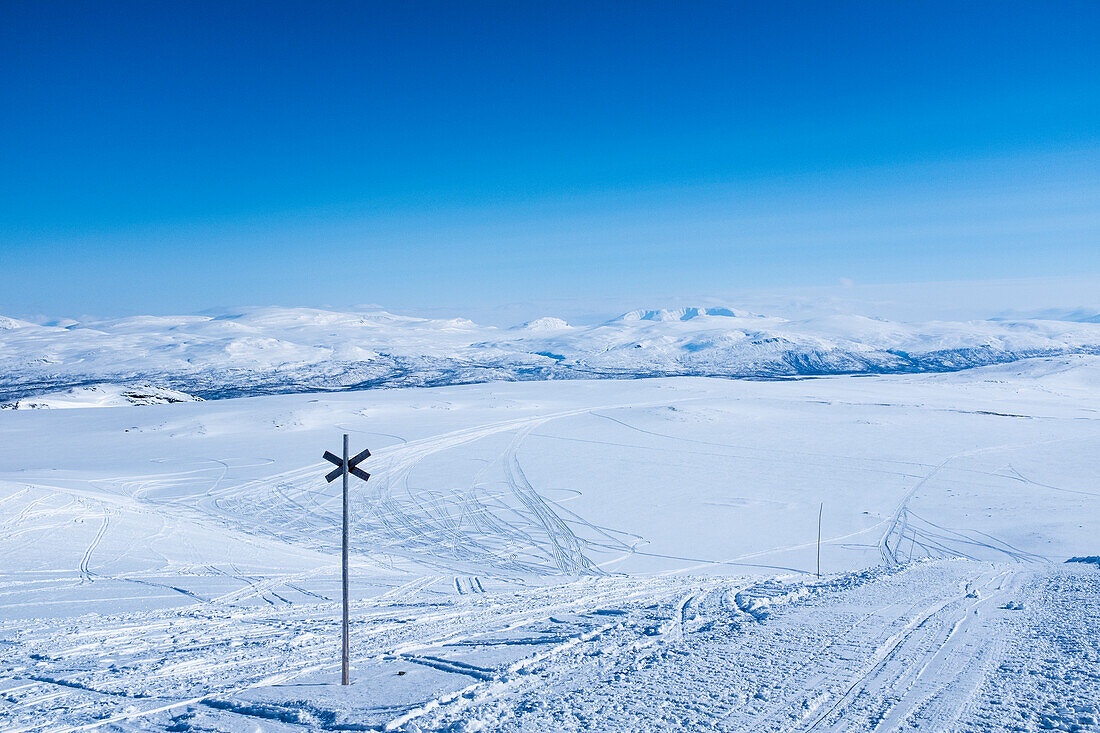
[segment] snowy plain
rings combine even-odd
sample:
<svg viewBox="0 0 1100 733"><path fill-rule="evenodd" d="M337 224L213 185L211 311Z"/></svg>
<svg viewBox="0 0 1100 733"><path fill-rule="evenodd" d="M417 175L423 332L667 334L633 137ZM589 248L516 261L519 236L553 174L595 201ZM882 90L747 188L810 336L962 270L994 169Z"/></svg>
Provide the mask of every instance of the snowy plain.
<svg viewBox="0 0 1100 733"><path fill-rule="evenodd" d="M681 377L634 380L553 380L282 395L128 407L0 411L0 729L7 730L940 730L1097 730L1100 713L1100 567L1066 560L1100 554L1100 357L1077 353L934 374L855 375L768 381ZM325 484L321 452L338 449L341 433L350 434L352 451L371 448L369 484L353 484L353 685L339 686L339 483ZM822 577L815 576L818 510L823 516Z"/></svg>

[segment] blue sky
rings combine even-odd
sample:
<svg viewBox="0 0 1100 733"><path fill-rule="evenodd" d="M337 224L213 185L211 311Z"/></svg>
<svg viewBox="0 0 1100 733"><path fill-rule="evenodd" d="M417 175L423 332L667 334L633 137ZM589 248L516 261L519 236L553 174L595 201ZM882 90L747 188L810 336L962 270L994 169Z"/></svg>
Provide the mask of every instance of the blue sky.
<svg viewBox="0 0 1100 733"><path fill-rule="evenodd" d="M1093 2L537 3L7 2L0 7L0 313L17 316L191 312L218 305L384 305L394 310L476 310L517 303L613 299L650 306L683 297L735 297L738 292L874 283L1100 276L1100 5Z"/></svg>

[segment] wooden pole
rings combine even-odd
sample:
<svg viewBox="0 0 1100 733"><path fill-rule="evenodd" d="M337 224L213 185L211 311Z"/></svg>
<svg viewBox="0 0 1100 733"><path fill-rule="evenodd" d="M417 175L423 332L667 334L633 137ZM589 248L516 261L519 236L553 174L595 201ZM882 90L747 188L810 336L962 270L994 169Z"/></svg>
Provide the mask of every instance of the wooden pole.
<svg viewBox="0 0 1100 733"><path fill-rule="evenodd" d="M343 489L342 503L343 507L342 538L342 572L343 604L341 685L348 685L350 681L349 620L349 467L349 434L343 434L343 462L342 479Z"/></svg>
<svg viewBox="0 0 1100 733"><path fill-rule="evenodd" d="M817 577L820 578L821 574L821 548L822 524L823 502L822 502L819 508L818 535L817 544Z"/></svg>

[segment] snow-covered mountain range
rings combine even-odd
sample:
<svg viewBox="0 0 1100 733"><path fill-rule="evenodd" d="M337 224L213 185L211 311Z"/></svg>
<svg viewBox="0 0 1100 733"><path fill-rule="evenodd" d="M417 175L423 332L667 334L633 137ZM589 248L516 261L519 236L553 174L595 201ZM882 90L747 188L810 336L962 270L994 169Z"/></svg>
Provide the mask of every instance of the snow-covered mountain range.
<svg viewBox="0 0 1100 733"><path fill-rule="evenodd" d="M682 308L674 310L636 310L599 325L573 326L558 318L545 317L514 328L484 327L464 319L430 319L395 315L381 310L341 312L308 308L254 307L218 315L152 316L41 325L0 316L0 400L10 401L44 393L103 384L139 384L172 389L204 398L350 388L456 384L501 380L592 378L629 378L679 375L768 378L806 375L948 371L1033 357L1085 353L1100 354L1100 324L1089 319L1002 319L990 321L903 323L852 315L828 314L796 321L726 308Z"/></svg>

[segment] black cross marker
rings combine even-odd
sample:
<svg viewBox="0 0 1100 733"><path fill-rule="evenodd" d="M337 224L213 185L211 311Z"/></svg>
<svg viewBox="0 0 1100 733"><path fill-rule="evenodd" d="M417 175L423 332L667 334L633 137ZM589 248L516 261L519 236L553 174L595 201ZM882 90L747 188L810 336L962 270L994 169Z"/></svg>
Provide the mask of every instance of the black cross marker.
<svg viewBox="0 0 1100 733"><path fill-rule="evenodd" d="M371 455L369 450L365 450L348 460L348 467L349 473L358 477L365 481L369 480L370 474L358 469L357 465ZM325 451L323 458L329 461L338 467L325 476L326 481L330 483L341 476L343 471L343 460L339 457L329 451Z"/></svg>

